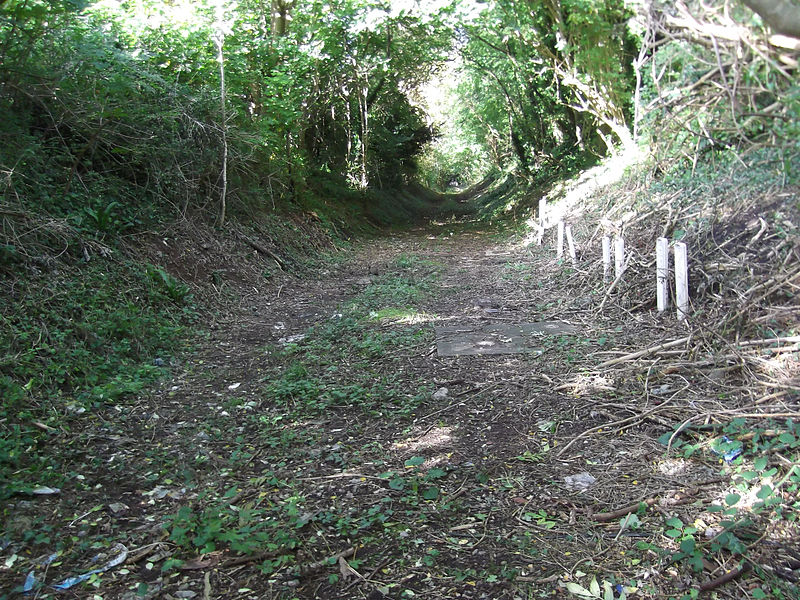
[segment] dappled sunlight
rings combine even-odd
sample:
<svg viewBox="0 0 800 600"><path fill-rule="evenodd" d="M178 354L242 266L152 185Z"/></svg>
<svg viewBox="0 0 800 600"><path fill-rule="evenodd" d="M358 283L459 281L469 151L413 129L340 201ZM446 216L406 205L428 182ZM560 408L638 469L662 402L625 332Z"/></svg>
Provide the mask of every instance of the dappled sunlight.
<svg viewBox="0 0 800 600"><path fill-rule="evenodd" d="M796 343L776 350L771 358L758 357L754 358L758 371L775 379L778 384L786 384L791 380L800 376L800 361L797 354L800 344Z"/></svg>
<svg viewBox="0 0 800 600"><path fill-rule="evenodd" d="M545 214L533 216L526 220L526 225L531 232L523 238L520 245L524 247L530 245L542 235L545 230L556 225L559 221L579 219L583 211L583 207L588 199L598 193L601 189L619 182L625 175L628 169L642 162L647 156L646 151L632 145L607 158L600 164L582 172L574 178L555 185L544 197L546 204Z"/></svg>
<svg viewBox="0 0 800 600"><path fill-rule="evenodd" d="M440 316L423 312L419 312L413 309L406 309L386 308L378 311L373 311L369 313L369 319L380 322L383 325L409 325L422 324L434 322L441 320Z"/></svg>
<svg viewBox="0 0 800 600"><path fill-rule="evenodd" d="M559 385L554 388L555 391L566 391L575 396L582 396L603 391L615 391L614 378L593 374L580 374L573 377L571 381Z"/></svg>
<svg viewBox="0 0 800 600"><path fill-rule="evenodd" d="M447 426L431 428L420 436L409 438L395 442L392 447L393 449L411 453L449 446L453 440L452 434L454 428Z"/></svg>
<svg viewBox="0 0 800 600"><path fill-rule="evenodd" d="M682 458L664 458L656 462L656 470L663 475L672 476L684 475L692 470L692 464L688 461Z"/></svg>

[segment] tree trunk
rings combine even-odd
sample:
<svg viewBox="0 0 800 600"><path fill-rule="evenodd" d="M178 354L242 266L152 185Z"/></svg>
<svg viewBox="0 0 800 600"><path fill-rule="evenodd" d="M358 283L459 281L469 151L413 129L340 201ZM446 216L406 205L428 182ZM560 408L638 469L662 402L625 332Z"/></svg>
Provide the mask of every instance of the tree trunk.
<svg viewBox="0 0 800 600"><path fill-rule="evenodd" d="M369 126L368 119L368 85L365 81L363 85L358 91L361 130L360 131L360 185L362 189L366 189L368 185L367 155L368 149Z"/></svg>
<svg viewBox="0 0 800 600"><path fill-rule="evenodd" d="M755 12L771 27L778 33L796 38L800 38L800 3L792 0L742 0L745 5Z"/></svg>
<svg viewBox="0 0 800 600"><path fill-rule="evenodd" d="M294 5L294 1L288 2L285 0L271 0L271 31L273 37L281 37L285 35L287 31L290 12Z"/></svg>
<svg viewBox="0 0 800 600"><path fill-rule="evenodd" d="M222 166L221 177L222 183L220 195L220 207L218 217L218 224L221 228L225 224L227 207L227 173L228 151L225 73L223 48L224 44L224 15L223 0L217 0L216 7L216 30L214 36L215 43L217 47L217 59L219 64L220 82L220 100L222 143L223 148L222 155Z"/></svg>

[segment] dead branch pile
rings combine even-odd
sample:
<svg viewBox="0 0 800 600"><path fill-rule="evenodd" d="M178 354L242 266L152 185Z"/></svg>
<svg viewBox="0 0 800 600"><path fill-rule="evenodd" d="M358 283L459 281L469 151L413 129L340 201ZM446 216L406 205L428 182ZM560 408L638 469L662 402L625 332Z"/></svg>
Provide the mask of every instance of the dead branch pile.
<svg viewBox="0 0 800 600"><path fill-rule="evenodd" d="M800 40L780 35L770 35L763 27L756 25L753 13L737 3L715 1L707 2L650 2L644 24L645 34L637 65L642 90L637 105L637 120L650 121L657 141L657 167L681 155L695 167L700 156L715 149L725 148L744 154L761 147L791 147L791 129L800 99L797 86L800 54Z"/></svg>

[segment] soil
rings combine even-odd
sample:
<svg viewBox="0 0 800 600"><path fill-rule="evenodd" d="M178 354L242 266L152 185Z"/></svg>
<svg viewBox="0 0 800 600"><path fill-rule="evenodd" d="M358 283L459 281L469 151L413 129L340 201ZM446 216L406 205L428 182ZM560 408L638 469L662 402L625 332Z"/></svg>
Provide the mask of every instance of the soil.
<svg viewBox="0 0 800 600"><path fill-rule="evenodd" d="M686 326L653 311L597 310L602 299L593 290L570 285L577 272L538 246L527 247L494 232L456 225L441 225L373 240L301 277L282 274L253 288L253 278L243 277L223 311L207 315L206 334L188 354L172 361L172 376L157 389L121 405L106 407L74 430L59 434L72 463L91 465L58 494L16 501L18 532L48 521L51 539L93 540L97 545L37 569L37 577L50 583L87 570L89 557L104 549L106 561L125 544L126 562L60 594L72 598L508 598L570 597L568 583L590 587L591 579L639 589L628 597L679 595L730 570L737 560L709 562L698 573L658 551L678 549L665 532L664 520L676 516L712 533L714 523L703 508L731 491L719 456L668 454L658 438L678 425L677 411L692 406L703 412L724 388L736 404L736 386L674 364L681 356L644 357L601 369L603 361L686 336ZM367 355L371 395L385 382L393 388L383 409L358 407L346 396L299 420L302 390L276 397L275 389L298 363L316 355L319 380L365 381L364 360L332 351L328 361L299 337L347 315L349 301L396 274L421 280L435 272L429 291L417 301L412 321L375 318L367 327L378 334L402 333L404 342ZM564 321L577 327L577 335L543 338L540 351L521 354L439 357L436 352L433 325ZM268 542L241 550L217 537L213 547L176 535L177 514L203 515L209 523L225 508L240 515L247 509L300 517L277 523ZM735 581L721 588L722 597L741 597L743 583ZM621 523L629 512L609 513L642 502L634 522ZM41 553L40 564L47 564L44 542L23 551ZM756 556L769 557L775 548L767 544ZM399 257L414 257L412 267L404 266ZM186 263L183 272L198 273L196 265ZM19 586L21 581L8 579L0 585ZM35 597L54 594L45 587Z"/></svg>

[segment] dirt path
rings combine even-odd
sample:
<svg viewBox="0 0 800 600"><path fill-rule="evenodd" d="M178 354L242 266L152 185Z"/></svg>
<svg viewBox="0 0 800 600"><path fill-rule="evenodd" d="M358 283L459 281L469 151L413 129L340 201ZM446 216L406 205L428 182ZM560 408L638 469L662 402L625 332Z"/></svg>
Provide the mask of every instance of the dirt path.
<svg viewBox="0 0 800 600"><path fill-rule="evenodd" d="M76 517L98 505L98 519L76 519L72 534L124 542L129 552L125 573L109 571L98 578L103 598L503 598L569 597L566 584L588 585L592 576L614 585L638 586L644 598L681 574L646 544L661 535L671 506L698 500L698 491L716 481L715 469L701 461L662 461L663 449L656 440L673 424L657 415L657 407L687 389L679 375L645 373L598 375L595 365L617 354L608 350L645 348L651 339L679 337L646 315L627 321L599 318L592 296L565 297L574 272L487 232L442 227L372 241L341 265L333 262L313 279L289 279L277 288L247 297L229 317L209 325L209 338L156 394L100 416L99 433L85 451L101 458L85 493L73 501ZM536 353L439 357L432 326L546 321L561 320L576 326L576 336L543 336ZM597 522L591 516L657 497L661 507L650 525L620 526L620 516ZM612 422L611 431L586 431ZM652 418L640 417L653 407Z"/></svg>

